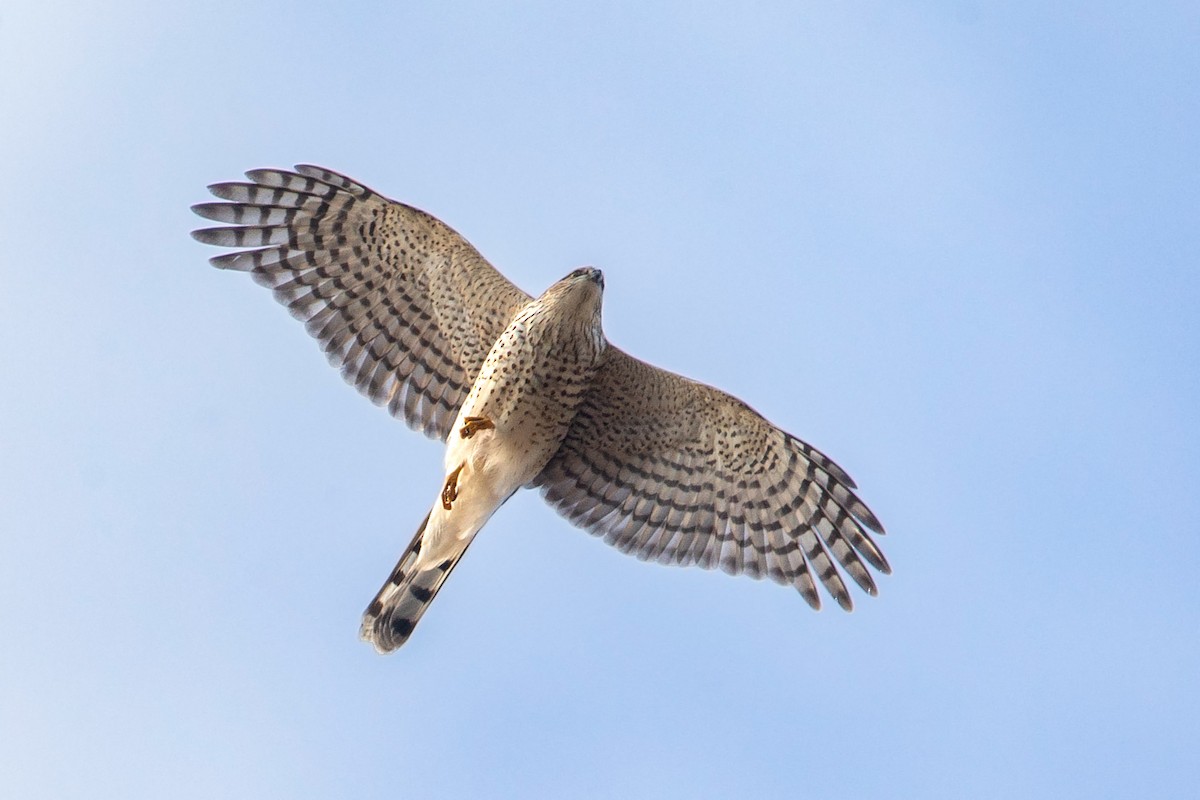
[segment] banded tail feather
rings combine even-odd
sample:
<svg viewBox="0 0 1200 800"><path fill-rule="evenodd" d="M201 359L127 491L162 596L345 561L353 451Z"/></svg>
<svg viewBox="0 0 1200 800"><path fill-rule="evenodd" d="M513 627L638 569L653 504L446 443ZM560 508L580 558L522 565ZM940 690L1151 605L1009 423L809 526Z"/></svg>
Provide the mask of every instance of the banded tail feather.
<svg viewBox="0 0 1200 800"><path fill-rule="evenodd" d="M465 551L469 539L453 553L431 562L420 558L430 517L428 513L409 546L399 560L391 575L364 613L359 638L372 644L378 653L385 654L392 652L405 643L427 608Z"/></svg>

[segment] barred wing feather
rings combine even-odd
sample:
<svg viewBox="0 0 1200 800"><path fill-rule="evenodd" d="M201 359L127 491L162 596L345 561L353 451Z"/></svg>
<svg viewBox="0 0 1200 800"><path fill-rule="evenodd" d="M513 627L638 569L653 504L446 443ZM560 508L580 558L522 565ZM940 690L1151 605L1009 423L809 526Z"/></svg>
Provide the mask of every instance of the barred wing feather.
<svg viewBox="0 0 1200 800"><path fill-rule="evenodd" d="M263 169L246 172L249 182L217 183L208 189L224 202L198 204L192 208L202 217L231 225L194 231L193 236L203 243L246 249L211 258L215 267L249 272L303 323L345 378L373 401L427 435L444 440L490 348L516 312L531 299L490 265L461 235L429 214L388 199L337 172L301 164L294 171Z"/></svg>
<svg viewBox="0 0 1200 800"><path fill-rule="evenodd" d="M547 501L567 519L627 553L666 564L719 567L728 573L764 577L796 588L813 608L821 606L813 575L843 608L850 611L853 602L835 562L868 594L876 594L875 582L863 561L886 575L891 569L869 533L884 534L882 525L855 493L856 486L846 472L818 450L775 427L743 403L724 392L652 366L610 346L591 391L585 399L561 448L535 481Z"/></svg>

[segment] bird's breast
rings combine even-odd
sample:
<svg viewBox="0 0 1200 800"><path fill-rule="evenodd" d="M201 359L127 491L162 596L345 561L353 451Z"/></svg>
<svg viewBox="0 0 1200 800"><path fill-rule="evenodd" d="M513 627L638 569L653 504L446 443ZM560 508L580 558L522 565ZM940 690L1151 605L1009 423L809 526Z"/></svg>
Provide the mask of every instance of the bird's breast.
<svg viewBox="0 0 1200 800"><path fill-rule="evenodd" d="M555 324L551 319L530 319L519 315L495 342L477 376L450 434L450 445L460 436L465 417L485 417L496 426L480 438L476 458L485 461L519 462L531 480L557 450L594 378L603 344L590 331Z"/></svg>

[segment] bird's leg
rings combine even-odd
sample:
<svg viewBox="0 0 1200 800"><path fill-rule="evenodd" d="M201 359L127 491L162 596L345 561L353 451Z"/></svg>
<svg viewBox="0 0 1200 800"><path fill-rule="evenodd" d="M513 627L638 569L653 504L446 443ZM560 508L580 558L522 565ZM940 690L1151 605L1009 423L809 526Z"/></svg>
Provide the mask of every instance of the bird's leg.
<svg viewBox="0 0 1200 800"><path fill-rule="evenodd" d="M457 498L458 494L457 487L457 482L459 474L465 465L465 463L460 465L450 473L446 480L441 496L442 503L445 510L451 510L453 501Z"/></svg>
<svg viewBox="0 0 1200 800"><path fill-rule="evenodd" d="M493 421L486 417L470 416L464 418L464 424L460 431L461 437L465 439L470 438L477 432L483 430L494 429L495 425Z"/></svg>

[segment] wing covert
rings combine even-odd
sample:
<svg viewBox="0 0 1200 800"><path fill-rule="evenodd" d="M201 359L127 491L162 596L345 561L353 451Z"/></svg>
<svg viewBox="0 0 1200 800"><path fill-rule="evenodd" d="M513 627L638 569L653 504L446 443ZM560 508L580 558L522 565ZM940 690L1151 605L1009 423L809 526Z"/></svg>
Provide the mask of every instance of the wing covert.
<svg viewBox="0 0 1200 800"><path fill-rule="evenodd" d="M209 259L218 268L250 272L255 281L272 289L276 298L319 340L330 362L364 395L431 437L445 438L490 348L516 312L531 299L496 270L460 234L429 214L389 199L334 171L302 164L293 171L262 169L246 172L249 182L217 183L208 189L225 202L197 204L192 210L204 218L231 225L194 231L192 236L204 243L245 249Z"/></svg>

